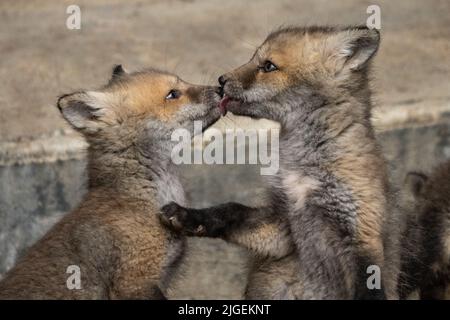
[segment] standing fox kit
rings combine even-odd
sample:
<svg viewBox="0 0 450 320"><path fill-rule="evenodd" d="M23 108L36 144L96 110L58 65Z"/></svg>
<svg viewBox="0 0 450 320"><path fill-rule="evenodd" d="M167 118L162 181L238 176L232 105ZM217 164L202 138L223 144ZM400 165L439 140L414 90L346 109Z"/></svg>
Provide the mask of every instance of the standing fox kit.
<svg viewBox="0 0 450 320"><path fill-rule="evenodd" d="M371 106L368 73L371 59L377 51L380 37L378 31L360 27L337 28L325 27L293 28L280 29L269 35L248 63L218 78L225 94L219 106L239 115L270 119L280 123L280 171L267 181L271 194L268 207L251 208L235 203L204 209L187 209L173 203L163 208L162 221L168 225L187 234L220 237L245 246L262 255L283 259L275 261L268 260L255 267L251 274L247 298L311 299L379 299L396 297L397 257L385 264L385 258L391 254L385 247L383 232L389 213L389 186L385 161L375 138L371 122ZM367 270L372 264L381 268L381 287L368 288L367 279L371 275Z"/></svg>
<svg viewBox="0 0 450 320"><path fill-rule="evenodd" d="M221 117L217 105L220 98L215 87L191 85L168 73L150 70L128 74L118 65L109 84L97 91L82 91L62 96L57 103L64 118L77 130L83 134L89 144L88 155L88 168L89 186L88 193L80 205L57 224L21 258L17 264L0 283L0 299L105 299L136 298L155 299L164 298L163 293L182 256L184 240L166 229L160 224L157 213L160 207L170 201L184 202L184 193L170 158L171 146L171 132L179 127L193 131L193 120L202 120L205 128ZM66 272L69 266L78 266L80 271L81 288L69 289L66 283L69 276Z"/></svg>

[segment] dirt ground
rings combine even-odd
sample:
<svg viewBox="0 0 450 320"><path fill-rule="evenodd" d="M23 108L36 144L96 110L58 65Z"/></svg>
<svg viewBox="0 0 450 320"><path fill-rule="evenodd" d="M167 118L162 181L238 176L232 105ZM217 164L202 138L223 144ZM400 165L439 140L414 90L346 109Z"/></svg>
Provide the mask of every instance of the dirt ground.
<svg viewBox="0 0 450 320"><path fill-rule="evenodd" d="M379 4L381 8L382 45L375 65L377 104L385 106L414 103L425 100L434 101L434 104L447 103L450 98L450 1L442 0L362 1L354 0L334 1L314 0L280 1L260 0L256 1L222 0L112 1L2 0L0 4L0 107L0 141L16 140L23 136L33 137L65 127L54 105L57 95L81 88L91 88L107 82L112 65L119 63L132 70L147 66L152 66L176 72L188 81L211 83L222 73L241 64L249 59L254 49L270 31L280 25L293 24L305 25L318 24L364 24L368 16L366 9L369 4ZM66 7L70 4L78 4L81 8L81 30L68 30L65 25L67 16Z"/></svg>

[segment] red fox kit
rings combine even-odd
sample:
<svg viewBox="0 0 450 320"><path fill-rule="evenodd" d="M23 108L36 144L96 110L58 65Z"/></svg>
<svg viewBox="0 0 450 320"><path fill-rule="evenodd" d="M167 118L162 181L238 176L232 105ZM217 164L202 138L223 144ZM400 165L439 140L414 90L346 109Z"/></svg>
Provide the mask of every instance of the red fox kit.
<svg viewBox="0 0 450 320"><path fill-rule="evenodd" d="M182 256L184 241L160 225L157 213L160 207L170 201L184 202L184 194L175 169L171 161L171 131L180 127L193 131L193 120L202 120L205 128L221 117L217 105L220 98L215 87L191 85L171 74L154 70L149 70L128 74L118 65L114 70L112 79L106 86L96 91L82 91L62 96L58 101L58 106L64 118L77 130L83 134L89 144L88 155L88 192L81 204L58 223L19 260L17 264L0 283L0 299L162 299L170 281ZM69 288L66 283L69 276L66 272L69 266L79 267L80 282L78 288Z"/></svg>
<svg viewBox="0 0 450 320"><path fill-rule="evenodd" d="M400 298L408 298L413 292L418 291L420 299L450 299L450 161L439 166L428 176L422 173L410 172L407 177L406 184L414 199L407 222L407 229L402 244L402 265L399 286Z"/></svg>
<svg viewBox="0 0 450 320"><path fill-rule="evenodd" d="M285 260L265 263L257 268L258 275L250 274L250 280L263 278L262 273L274 281L266 286L273 292L265 292L258 283L249 283L248 298L317 299L379 299L396 297L397 257L385 264L385 258L391 254L389 249L385 250L384 228L391 212L388 197L390 190L385 162L375 137L370 119L371 107L368 73L371 60L379 46L379 32L362 27L334 28L330 27L282 28L269 35L248 63L220 77L219 81L223 89L224 97L221 102L221 109L227 109L235 114L274 120L280 123L280 171L266 181L272 194L269 206L260 208L250 208L237 204L229 204L201 210L186 209L173 204L164 208L163 222L194 235L199 229L203 235L221 237L244 245L260 253L267 249L275 257L292 252ZM381 286L368 288L367 282L372 266L381 268ZM287 270L288 276L279 273L278 279L274 270Z"/></svg>

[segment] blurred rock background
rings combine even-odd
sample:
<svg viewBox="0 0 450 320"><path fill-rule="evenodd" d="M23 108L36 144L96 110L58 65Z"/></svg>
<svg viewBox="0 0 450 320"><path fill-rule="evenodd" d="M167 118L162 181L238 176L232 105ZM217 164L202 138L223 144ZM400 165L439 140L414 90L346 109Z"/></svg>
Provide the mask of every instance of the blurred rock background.
<svg viewBox="0 0 450 320"><path fill-rule="evenodd" d="M441 0L426 1L414 0L386 1L345 0L341 1L309 0L288 1L198 0L108 1L4 0L0 2L0 119L0 275L8 270L19 256L61 217L80 201L85 191L85 174L84 141L67 127L54 105L58 95L79 89L100 86L108 80L112 66L119 63L131 70L152 66L172 71L191 82L214 83L220 74L247 61L256 47L270 31L281 25L344 24L364 24L368 16L366 10L369 5L378 4L381 9L382 44L374 66L374 121L387 158L391 162L393 180L401 183L405 172L412 169L428 170L437 163L450 157L450 1ZM186 277L173 298L241 298L245 285L245 268L249 258L245 250L214 239L189 239L189 259L185 266ZM258 166L238 165L187 165L182 168L188 198L192 206L200 207L231 200L257 205L262 188ZM256 121L229 115L218 123L217 127L267 128L276 125L267 121ZM81 7L81 30L66 29L66 7L75 3Z"/></svg>

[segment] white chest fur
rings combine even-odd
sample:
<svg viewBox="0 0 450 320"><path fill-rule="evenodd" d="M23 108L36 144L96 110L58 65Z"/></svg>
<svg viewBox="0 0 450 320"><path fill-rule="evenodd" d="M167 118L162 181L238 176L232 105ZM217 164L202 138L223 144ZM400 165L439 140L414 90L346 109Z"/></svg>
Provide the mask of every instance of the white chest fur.
<svg viewBox="0 0 450 320"><path fill-rule="evenodd" d="M305 202L309 194L320 187L320 182L317 180L308 176L302 175L301 173L289 171L283 171L281 174L281 186L285 193L288 198L289 202L292 206L295 211L300 210L304 207Z"/></svg>
<svg viewBox="0 0 450 320"><path fill-rule="evenodd" d="M184 190L180 181L178 175L165 172L159 174L157 179L154 180L157 186L157 190L158 200L161 206L162 206L172 201L176 202L180 205L184 206L186 205L185 200L185 195Z"/></svg>

